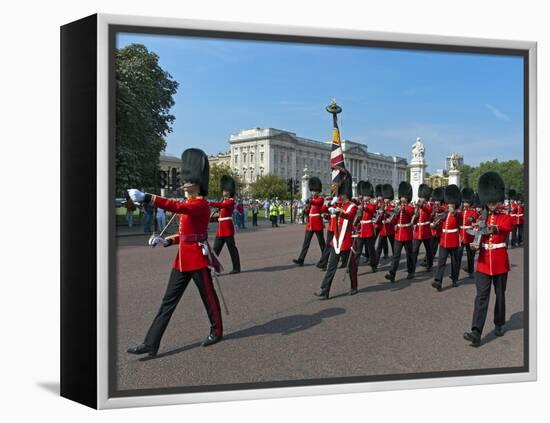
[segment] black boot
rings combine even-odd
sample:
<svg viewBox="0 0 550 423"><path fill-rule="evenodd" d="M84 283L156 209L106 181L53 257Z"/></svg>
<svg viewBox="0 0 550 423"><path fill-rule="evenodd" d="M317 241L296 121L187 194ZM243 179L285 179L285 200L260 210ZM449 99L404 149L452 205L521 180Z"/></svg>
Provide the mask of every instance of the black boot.
<svg viewBox="0 0 550 423"><path fill-rule="evenodd" d="M454 288L458 286L458 283L456 279L452 279L452 287Z"/></svg>
<svg viewBox="0 0 550 423"><path fill-rule="evenodd" d="M466 340L471 342L471 346L475 347L479 347L479 346L481 342L481 334L478 330L474 329L470 332L466 332L463 336Z"/></svg>
<svg viewBox="0 0 550 423"><path fill-rule="evenodd" d="M395 282L395 275L390 272L385 275L385 279L386 279L393 283Z"/></svg>
<svg viewBox="0 0 550 423"><path fill-rule="evenodd" d="M411 280L409 279L414 279L415 275L415 273L408 273L407 278L407 279Z"/></svg>
<svg viewBox="0 0 550 423"><path fill-rule="evenodd" d="M236 274L240 273L240 270L234 269L230 271L229 274Z"/></svg>
<svg viewBox="0 0 550 423"><path fill-rule="evenodd" d="M212 345L222 340L223 336L222 334L218 335L215 334L215 332L211 332L207 338L203 341L201 345L204 347L206 347L210 345Z"/></svg>
<svg viewBox="0 0 550 423"><path fill-rule="evenodd" d="M327 300L329 299L329 295L328 291L321 291L318 293L314 293L315 296L319 297L319 300Z"/></svg>
<svg viewBox="0 0 550 423"><path fill-rule="evenodd" d="M154 357L157 355L158 347L152 347L147 345L143 343L142 343L127 349L127 353L138 355L145 354L147 353L150 357Z"/></svg>
<svg viewBox="0 0 550 423"><path fill-rule="evenodd" d="M293 259L292 261L299 266L303 266L303 261L299 259Z"/></svg>
<svg viewBox="0 0 550 423"><path fill-rule="evenodd" d="M351 296L357 294L358 290L356 288L352 288L350 291L349 295Z"/></svg>
<svg viewBox="0 0 550 423"><path fill-rule="evenodd" d="M442 288L442 282L436 279L431 285L440 292Z"/></svg>
<svg viewBox="0 0 550 423"><path fill-rule="evenodd" d="M495 336L499 337L503 336L505 332L504 327L503 325L496 325L495 328Z"/></svg>

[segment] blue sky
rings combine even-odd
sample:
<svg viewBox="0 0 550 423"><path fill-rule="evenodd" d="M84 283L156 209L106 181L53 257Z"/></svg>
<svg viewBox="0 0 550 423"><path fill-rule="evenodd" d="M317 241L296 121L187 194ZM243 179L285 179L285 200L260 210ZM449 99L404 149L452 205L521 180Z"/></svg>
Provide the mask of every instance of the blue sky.
<svg viewBox="0 0 550 423"><path fill-rule="evenodd" d="M522 58L491 55L393 50L377 48L331 46L214 39L162 35L118 34L117 47L139 42L158 54L161 66L180 83L172 112L176 117L172 131L167 138L167 154L179 155L186 148L198 146L210 154L228 150L230 134L252 127L269 127L288 130L300 136L323 141L330 139L332 120L324 109L334 97L344 110L339 116L342 137L368 145L369 151L401 156L410 160L411 146L419 135L425 145L429 172L444 167L445 157L454 152L462 153L466 164L473 165L496 158L500 160L516 159L523 162L523 66Z"/></svg>

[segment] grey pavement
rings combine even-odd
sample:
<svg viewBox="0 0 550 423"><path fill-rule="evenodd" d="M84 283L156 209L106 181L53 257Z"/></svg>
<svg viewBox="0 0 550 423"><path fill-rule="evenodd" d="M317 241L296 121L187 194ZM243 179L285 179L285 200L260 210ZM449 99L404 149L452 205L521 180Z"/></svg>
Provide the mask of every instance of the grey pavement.
<svg viewBox="0 0 550 423"><path fill-rule="evenodd" d="M471 348L461 335L470 328L475 292L473 279L463 278L457 288L451 288L448 276L443 280L444 290L439 293L431 287L432 275L420 270L414 280L406 280L403 261L394 285L383 279L390 263L382 261L379 272L372 274L369 266L362 264L359 269L359 294L349 297L349 281L344 269L339 269L334 281L330 301L320 301L312 295L319 287L324 273L314 266L320 255L314 239L304 265L298 268L290 261L299 254L304 232L303 225L287 225L274 229L263 224L259 229L240 231L236 236L243 272L237 275L222 274L219 279L231 315L223 315L225 334L223 341L206 349L199 346L209 331L209 323L196 287L191 282L176 310L165 334L157 358L151 360L127 354L126 349L142 340L160 304L176 251L174 247L153 249L144 245L145 237L120 238L117 254L116 361L116 385L118 390L314 379L332 377L387 375L423 372L523 366L523 277L522 248L510 250L512 269L509 276L507 294L507 331L504 337L496 338L493 333L492 315L494 295L492 296L481 348ZM228 251L223 249L221 259L227 271L231 269Z"/></svg>

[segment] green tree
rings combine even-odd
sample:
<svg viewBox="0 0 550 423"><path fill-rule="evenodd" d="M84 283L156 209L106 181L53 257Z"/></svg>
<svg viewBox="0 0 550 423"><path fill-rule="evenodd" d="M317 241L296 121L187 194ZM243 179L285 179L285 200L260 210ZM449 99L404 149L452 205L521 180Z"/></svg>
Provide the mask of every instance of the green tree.
<svg viewBox="0 0 550 423"><path fill-rule="evenodd" d="M116 51L116 185L118 195L123 194L127 188L134 187L150 190L154 188L160 153L166 147L165 136L172 130L171 125L176 118L169 112L174 103L173 97L177 90L179 84L172 79L171 75L160 67L158 61L159 57L141 44L132 44Z"/></svg>
<svg viewBox="0 0 550 423"><path fill-rule="evenodd" d="M519 192L523 192L524 183L524 168L523 164L516 160L512 160L500 162L496 159L492 161L480 163L480 165L472 170L470 177L470 181L471 187L475 190L477 190L479 177L484 173L488 171L494 171L500 174L506 186L506 190L513 189Z"/></svg>
<svg viewBox="0 0 550 423"><path fill-rule="evenodd" d="M268 175L258 177L256 181L250 185L250 193L253 198L261 199L278 197L280 199L286 199L290 195L287 191L287 182L283 177L268 174Z"/></svg>
<svg viewBox="0 0 550 423"><path fill-rule="evenodd" d="M236 183L236 192L239 193L240 191L240 179L238 175L233 171L229 165L223 164L215 164L210 167L209 184L209 190L208 197L217 199L222 197L222 191L220 188L220 181L222 176L226 175L230 176L234 178Z"/></svg>
<svg viewBox="0 0 550 423"><path fill-rule="evenodd" d="M466 188L467 187L475 190L477 189L473 187L471 183L471 179L472 173L475 168L472 167L466 164L465 164L461 166L460 165L459 169L461 173L460 180L461 178L461 184L462 188Z"/></svg>

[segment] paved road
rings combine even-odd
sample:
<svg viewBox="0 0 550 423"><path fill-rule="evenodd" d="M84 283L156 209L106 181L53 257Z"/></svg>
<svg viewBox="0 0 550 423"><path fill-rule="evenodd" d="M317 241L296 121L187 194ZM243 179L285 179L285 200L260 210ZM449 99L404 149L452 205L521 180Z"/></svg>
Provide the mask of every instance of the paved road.
<svg viewBox="0 0 550 423"><path fill-rule="evenodd" d="M523 249L510 250L512 270L509 276L507 296L507 332L503 338L494 338L492 319L493 297L481 348L471 348L461 335L470 326L475 288L471 279L463 279L458 288L450 288L450 281L446 276L443 291L438 293L431 286L432 276L424 272L411 281L405 279L406 273L401 269L394 285L383 279L389 264L383 262L378 273L370 274L370 267L362 265L359 270L359 294L349 297L349 279L343 282L344 270L338 270L329 301L319 301L311 294L319 288L323 273L313 265L320 258L315 238L304 266L297 267L290 261L299 253L304 227L300 225L287 225L276 229L264 227L238 232L237 239L243 270L239 275L221 275L220 280L231 315L224 315L225 339L218 344L204 349L199 344L209 332L209 323L195 286L190 284L176 311L166 332L157 359L149 360L126 354L126 348L142 340L159 306L176 251L172 248L151 249L145 246L145 237L120 238L118 252L116 379L117 390L312 379L331 377L365 376L519 366L523 366ZM220 257L227 271L231 269L228 252L223 250Z"/></svg>

